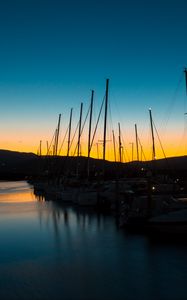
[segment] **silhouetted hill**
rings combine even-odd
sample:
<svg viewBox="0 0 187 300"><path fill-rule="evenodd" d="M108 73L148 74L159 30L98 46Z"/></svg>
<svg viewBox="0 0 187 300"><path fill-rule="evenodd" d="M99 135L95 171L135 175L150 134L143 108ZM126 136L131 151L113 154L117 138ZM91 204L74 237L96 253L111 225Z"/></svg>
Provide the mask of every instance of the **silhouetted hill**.
<svg viewBox="0 0 187 300"><path fill-rule="evenodd" d="M7 163L9 162L12 163L18 163L22 161L26 161L26 160L35 158L37 157L36 155L32 153L20 152L15 151L3 150L0 149L0 156L1 162L4 161Z"/></svg>
<svg viewBox="0 0 187 300"><path fill-rule="evenodd" d="M156 161L157 168L162 169L167 168L171 168L173 171L178 170L187 170L187 156L181 156L179 157L173 157L165 159L160 159Z"/></svg>
<svg viewBox="0 0 187 300"><path fill-rule="evenodd" d="M49 173L53 175L53 176L69 172L74 173L79 172L82 176L86 176L87 172L87 157L44 157L46 156L40 157L32 153L27 153L4 150L0 150L0 179L13 179L18 178L22 179L29 176L45 176ZM123 176L131 177L132 176L145 176L147 171L151 170L152 172L156 172L162 174L167 174L173 176L181 176L187 178L187 156L180 157L173 157L165 159L159 159L155 161L142 162L118 163L106 161L104 165L102 160L90 158L90 169L92 174L102 173L104 168L107 177L112 178Z"/></svg>
<svg viewBox="0 0 187 300"><path fill-rule="evenodd" d="M35 173L37 164L37 157L35 154L31 153L18 152L6 150L0 150L0 179L18 178L24 178L24 177L29 175Z"/></svg>
<svg viewBox="0 0 187 300"><path fill-rule="evenodd" d="M127 164L128 168L131 173L135 172L136 173L141 173L140 170L144 170L145 175L147 170L153 172L151 173L160 174L166 174L170 176L175 177L177 176L187 178L187 156L181 156L179 157L171 157L164 159L159 159L154 161L140 162L131 162Z"/></svg>

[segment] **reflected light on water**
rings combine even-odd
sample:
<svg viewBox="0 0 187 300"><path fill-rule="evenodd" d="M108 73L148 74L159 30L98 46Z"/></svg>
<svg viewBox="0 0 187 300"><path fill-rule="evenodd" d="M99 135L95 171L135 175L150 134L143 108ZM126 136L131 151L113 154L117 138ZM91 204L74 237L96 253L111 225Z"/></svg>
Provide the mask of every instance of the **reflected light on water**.
<svg viewBox="0 0 187 300"><path fill-rule="evenodd" d="M28 185L26 182L22 181L14 181L9 183L2 181L0 181L0 203L4 203L8 202L12 203L25 202L31 202L36 201L36 198L32 190L33 189L28 189Z"/></svg>
<svg viewBox="0 0 187 300"><path fill-rule="evenodd" d="M31 192L24 192L26 193L22 192L24 193L11 194L8 194L4 195L6 194L1 195L0 193L0 202L17 202L15 203L20 202L31 202L36 201L36 199L33 193Z"/></svg>

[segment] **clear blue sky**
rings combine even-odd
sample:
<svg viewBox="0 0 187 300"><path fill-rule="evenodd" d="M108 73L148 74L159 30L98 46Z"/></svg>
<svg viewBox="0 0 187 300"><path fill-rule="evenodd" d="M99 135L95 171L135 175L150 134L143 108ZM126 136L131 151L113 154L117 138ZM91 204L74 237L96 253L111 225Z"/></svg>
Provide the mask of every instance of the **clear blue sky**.
<svg viewBox="0 0 187 300"><path fill-rule="evenodd" d="M1 41L0 60L0 97L1 101L0 118L0 148L13 148L11 143L20 150L27 148L27 137L31 137L34 148L39 141L39 136L44 139L50 136L56 125L58 114L61 113L66 127L68 121L70 108L74 107L78 115L81 100L88 106L91 88L95 90L97 106L101 103L105 88L105 79L110 77L110 99L112 114L112 123L116 130L116 123L120 122L128 143L132 141L128 132L133 129L134 123L139 124L140 135L149 130L148 117L148 108L152 107L158 127L162 125L167 119L167 129L169 133L177 128L182 132L183 115L186 98L184 82L182 80L175 100L175 92L182 75L183 69L187 64L187 41L186 37L187 21L187 0L163 0L99 1L15 0L8 0L0 2L0 37ZM47 131L49 136L44 137Z"/></svg>

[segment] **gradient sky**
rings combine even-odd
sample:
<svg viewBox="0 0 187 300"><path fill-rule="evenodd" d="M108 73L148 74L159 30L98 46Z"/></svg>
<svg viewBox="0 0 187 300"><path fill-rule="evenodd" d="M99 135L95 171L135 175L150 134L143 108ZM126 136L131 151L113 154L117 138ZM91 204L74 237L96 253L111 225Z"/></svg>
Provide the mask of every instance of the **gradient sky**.
<svg viewBox="0 0 187 300"><path fill-rule="evenodd" d="M111 139L111 130L114 128L117 140L118 121L122 131L125 160L129 160L131 156L131 142L135 143L134 130L134 124L137 123L139 136L147 159L151 159L151 141L148 108L152 108L153 117L167 157L187 154L187 127L186 123L187 99L183 71L187 63L187 41L186 37L187 21L187 0L130 0L103 1L23 0L7 0L0 2L0 97L1 101L0 118L0 149L37 152L39 141L50 141L56 127L59 113L62 113L62 119L61 140L68 125L70 110L73 106L73 117L74 129L78 121L80 102L84 103L83 113L84 117L89 105L91 89L95 89L95 120L105 92L105 84L106 78L110 79L109 101L110 105L108 120L108 139ZM96 153L96 144L102 137L102 124L99 124L99 133L95 142L93 152ZM157 157L163 156L156 137L156 145ZM112 143L108 142L108 155L112 155ZM84 150L83 137L82 142L82 154ZM66 140L64 148L68 145Z"/></svg>

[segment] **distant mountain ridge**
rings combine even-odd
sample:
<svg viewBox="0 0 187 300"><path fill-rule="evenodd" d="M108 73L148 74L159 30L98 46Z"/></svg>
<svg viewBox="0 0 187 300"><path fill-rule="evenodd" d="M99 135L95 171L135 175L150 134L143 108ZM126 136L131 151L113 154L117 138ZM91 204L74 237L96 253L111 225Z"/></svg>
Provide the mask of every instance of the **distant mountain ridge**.
<svg viewBox="0 0 187 300"><path fill-rule="evenodd" d="M45 156L41 161L40 157L33 153L20 152L0 149L0 179L4 178L13 177L18 177L24 178L25 176L36 175L41 170L41 166L45 166L44 165ZM106 161L107 170L110 170L110 174L120 166L120 174L126 174L130 171L131 174L135 172L135 173L141 169L154 169L160 172L168 173L171 172L182 174L183 176L187 177L187 156L183 156L179 157L170 157L166 159L159 159L154 161L149 161L141 162L135 161L127 163L118 163ZM75 164L78 159L82 164L86 165L87 157L78 157L80 158L72 157L58 157L62 164L68 161ZM95 159L91 158L91 164L97 166L95 167L101 169L103 165L102 160Z"/></svg>
<svg viewBox="0 0 187 300"><path fill-rule="evenodd" d="M20 160L37 157L37 155L34 155L36 154L29 152L31 153L23 152L15 151L0 149L0 159L9 160Z"/></svg>
<svg viewBox="0 0 187 300"><path fill-rule="evenodd" d="M14 151L0 149L0 179L5 178L13 177L18 178L16 177L20 178L24 177L28 174L32 174L34 171L36 167L37 157L37 155L30 153Z"/></svg>
<svg viewBox="0 0 187 300"><path fill-rule="evenodd" d="M149 165L152 169L154 164L157 170L158 169L162 170L163 169L171 169L176 170L174 169L183 170L187 170L187 156L179 156L175 157L170 157L166 158L158 159L154 161L148 161L138 162L136 161L128 163L130 165L137 164L146 165L144 166Z"/></svg>

